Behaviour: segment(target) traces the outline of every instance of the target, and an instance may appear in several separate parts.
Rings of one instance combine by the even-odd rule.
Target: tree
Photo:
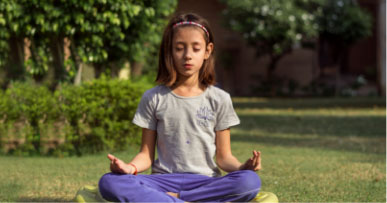
[[[55,68],[56,81],[72,81],[83,63],[93,64],[99,73],[111,67],[110,63],[124,60],[144,62],[150,54],[154,54],[155,47],[160,40],[159,32],[166,23],[166,17],[175,11],[177,0],[158,1],[154,0],[89,0],[85,1],[67,0],[44,1],[34,0],[5,0],[0,3],[0,31],[4,31],[0,35],[0,66],[10,70],[9,55],[17,52],[11,48],[12,42],[16,42],[26,49],[30,50],[31,55],[25,59],[24,67],[28,73],[34,76],[44,75],[50,66]],[[67,49],[71,54],[65,55]],[[21,55],[25,56],[23,50]],[[25,45],[30,43],[30,47]]]
[[[329,43],[334,51],[333,56],[333,64],[339,64],[341,74],[347,71],[347,64],[348,48],[357,41],[363,38],[370,36],[372,32],[372,16],[366,11],[358,6],[357,1],[353,0],[328,0],[321,2],[322,14],[317,19],[319,26],[320,40],[320,44]],[[324,50],[320,50],[320,54],[324,52]],[[319,47],[323,49],[323,46]]]
[[[247,40],[248,44],[256,48],[258,56],[269,54],[271,61],[268,65],[266,79],[270,80],[272,77],[278,62],[281,58],[292,50],[293,45],[310,39],[318,35],[318,25],[316,21],[316,16],[320,12],[317,8],[316,0],[258,0],[222,0],[227,6],[224,12],[226,23],[231,29],[240,33]]]

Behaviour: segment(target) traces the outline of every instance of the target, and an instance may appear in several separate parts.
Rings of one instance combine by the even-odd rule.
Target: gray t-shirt
[[[216,165],[214,158],[216,151],[215,138],[216,136],[215,131],[223,130],[240,123],[240,121],[233,108],[230,95],[226,92],[214,86],[209,86],[203,93],[198,96],[190,97],[185,97],[177,95],[168,87],[160,85],[145,92],[138,107],[137,111],[132,122],[141,127],[157,131],[157,147],[158,159],[155,160],[152,166],[152,174],[177,173],[191,173],[200,174],[213,177],[222,175]]]

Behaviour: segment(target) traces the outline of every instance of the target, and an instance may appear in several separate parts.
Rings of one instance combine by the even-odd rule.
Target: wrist
[[[134,164],[130,163],[128,165],[132,167],[131,174],[136,175],[137,175],[138,171],[136,166]]]
[[[238,168],[238,170],[244,170],[245,166],[245,164],[241,164]]]

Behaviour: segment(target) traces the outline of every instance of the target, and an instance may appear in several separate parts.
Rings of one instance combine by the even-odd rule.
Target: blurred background
[[[219,81],[223,87],[234,95],[297,96],[318,95],[322,96],[343,95],[385,95],[386,27],[385,0],[331,0],[315,1],[311,0],[299,1],[239,1],[225,0],[195,1],[179,1],[177,11],[183,12],[192,11],[200,14],[209,20],[214,30],[218,57],[217,73]]]
[[[177,12],[194,12],[208,19],[215,35],[217,63],[216,67],[218,86],[236,96],[385,96],[386,38],[386,0],[326,0],[256,1],[216,0],[110,1],[104,0],[68,1],[1,0],[0,5],[0,85],[4,91],[14,81],[29,81],[45,85],[53,91],[62,83],[80,84],[104,74],[115,77],[153,81],[157,67],[158,47],[163,29],[169,16]]]

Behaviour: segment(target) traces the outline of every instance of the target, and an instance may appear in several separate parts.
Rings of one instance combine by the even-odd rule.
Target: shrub
[[[122,80],[102,78],[78,86],[64,84],[54,92],[50,92],[46,87],[25,83],[14,83],[5,93],[1,93],[0,106],[0,128],[0,145],[3,152],[22,155],[35,154],[64,156],[98,152],[106,150],[123,150],[131,144],[139,144],[141,139],[139,128],[131,123],[141,96],[145,89],[144,85]]]

